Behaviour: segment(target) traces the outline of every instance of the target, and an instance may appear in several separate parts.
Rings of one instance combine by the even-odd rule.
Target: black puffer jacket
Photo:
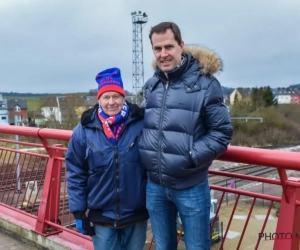
[[[226,151],[227,147],[231,140],[233,131],[228,111],[223,102],[223,97],[220,84],[213,74],[220,70],[222,65],[220,59],[210,51],[195,47],[186,47],[184,53],[185,58],[182,65],[168,74],[168,80],[161,70],[157,67],[154,76],[147,81],[145,87],[145,98],[144,105],[145,109],[144,128],[139,147],[142,163],[147,170],[150,180],[159,184],[177,189],[187,188],[204,181],[207,177],[209,167],[216,158]]]

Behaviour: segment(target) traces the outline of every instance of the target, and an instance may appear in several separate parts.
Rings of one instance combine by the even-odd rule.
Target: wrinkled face
[[[116,115],[121,112],[125,99],[121,94],[111,91],[113,92],[106,92],[102,94],[98,100],[99,105],[101,106],[103,110],[107,115],[112,116]]]
[[[152,41],[152,47],[156,62],[158,66],[163,72],[167,73],[171,71],[176,67],[181,64],[181,55],[183,51],[184,44],[183,40],[180,45],[177,42],[174,37],[174,32],[170,29],[169,29],[164,33],[153,33],[151,41]]]

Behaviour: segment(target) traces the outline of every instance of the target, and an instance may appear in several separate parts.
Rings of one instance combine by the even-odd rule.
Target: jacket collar
[[[97,114],[99,106],[97,103],[93,108],[89,109],[84,112],[83,113],[81,117],[81,122],[82,126],[87,127],[91,127],[100,128],[102,129],[101,123],[99,119],[97,118]],[[135,104],[131,104],[130,102],[126,101],[129,107],[129,116],[126,121],[125,125],[134,120],[139,120],[143,119],[144,115],[144,109],[140,108],[139,106]]]

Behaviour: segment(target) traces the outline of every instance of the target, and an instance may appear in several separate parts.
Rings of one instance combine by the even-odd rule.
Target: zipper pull
[[[136,142],[132,142],[129,147],[128,146],[127,152],[132,148],[135,143]]]
[[[165,89],[167,90],[169,86],[169,81],[167,81],[166,84]]]
[[[142,129],[134,139],[132,143],[130,145],[127,150],[127,152],[132,148],[139,137],[141,135],[142,131]]]

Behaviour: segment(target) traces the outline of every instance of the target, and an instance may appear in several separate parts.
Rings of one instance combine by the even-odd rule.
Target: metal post
[[[262,194],[264,194],[264,182],[262,182]],[[264,206],[264,198],[263,200],[263,208]]]
[[[221,220],[221,242],[223,242],[223,234],[224,236],[223,227],[223,223]],[[222,250],[224,250],[223,246],[221,249]]]
[[[137,11],[133,11],[135,12],[131,12],[133,28],[133,50],[132,48],[133,56],[133,75],[132,73],[133,89],[134,95],[136,95],[136,97],[141,96],[141,92],[143,88],[144,84],[144,73],[143,52],[143,33],[142,33],[144,25],[148,22],[148,17],[146,13],[145,12]],[[137,104],[137,99],[136,102]]]
[[[284,191],[282,194],[280,205],[280,210],[278,218],[277,226],[276,231],[277,235],[285,235],[290,234],[292,237],[286,236],[285,240],[281,240],[279,237],[275,237],[273,248],[275,250],[289,249],[290,250],[299,250],[299,238],[297,238],[300,234],[300,222],[299,224],[300,212],[299,207],[297,203],[300,199],[300,188],[296,187],[300,185],[300,179],[295,177],[289,177],[285,184],[287,188],[288,199],[287,200]]]
[[[226,205],[228,205],[228,192],[226,192]],[[227,180],[226,178],[226,189],[228,187]]]
[[[17,192],[20,192],[21,191],[20,182],[20,174],[19,157],[20,157],[18,152],[16,154],[16,161],[17,169],[16,173],[17,183]],[[14,118],[14,122],[15,126],[18,124],[19,120],[17,115],[15,115]],[[18,142],[19,140],[19,135],[16,134],[15,137],[15,141]],[[18,151],[19,149],[19,145],[20,144],[16,143],[16,150]]]
[[[234,180],[235,189],[237,189],[236,182],[236,177]],[[235,194],[235,201],[237,198],[237,194]]]
[[[62,161],[56,158],[61,158],[63,155],[63,151],[54,149],[57,148],[61,148],[64,146],[60,144],[55,144],[53,149],[47,150],[49,155],[49,159],[47,163],[43,190],[42,192],[41,201],[39,206],[38,211],[37,221],[35,227],[35,232],[44,236],[56,234],[61,230],[47,224],[47,220],[58,224],[60,223],[59,217],[60,201],[61,181],[62,179],[61,175],[62,171]]]

